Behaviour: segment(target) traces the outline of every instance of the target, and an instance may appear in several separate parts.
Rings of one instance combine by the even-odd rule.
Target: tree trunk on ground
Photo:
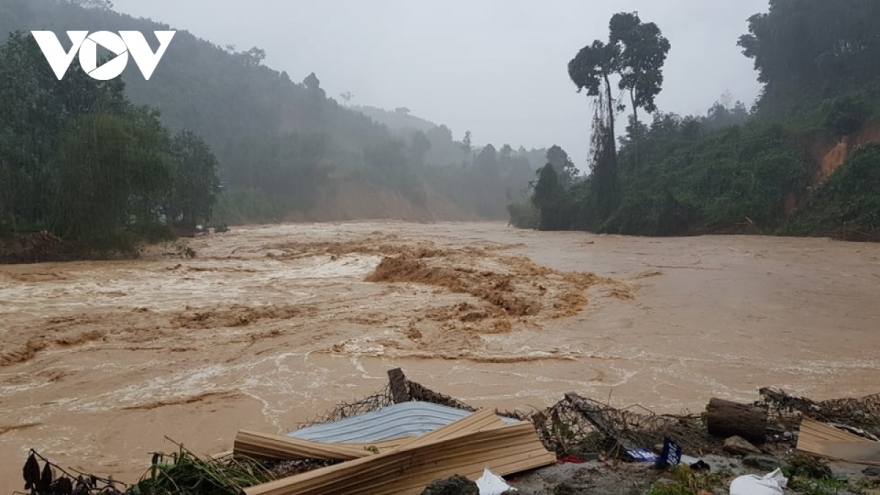
[[[707,425],[709,434],[719,437],[726,438],[733,436],[739,436],[756,445],[760,445],[765,442],[767,419],[767,411],[763,408],[712,398],[709,403],[707,410]]]

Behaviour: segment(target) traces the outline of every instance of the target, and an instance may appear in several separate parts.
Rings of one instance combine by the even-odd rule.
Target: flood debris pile
[[[800,422],[805,417],[837,427],[876,441],[880,440],[880,393],[860,398],[853,398],[835,399],[816,402],[807,398],[790,395],[783,391],[771,388],[763,388],[759,390],[762,400],[758,403],[767,408],[773,422],[777,423],[777,428],[791,432]]]
[[[111,480],[67,473],[33,452],[24,469],[26,488],[32,495],[117,494],[163,494],[273,495],[346,493],[418,495],[424,493],[447,493],[450,488],[478,485],[487,479],[504,484],[500,476],[516,475],[521,493],[556,493],[541,490],[563,490],[593,478],[608,479],[608,471],[621,470],[623,479],[635,476],[648,480],[639,493],[741,493],[742,487],[763,483],[776,484],[780,494],[786,484],[797,493],[859,493],[827,464],[837,460],[868,467],[858,480],[860,490],[874,483],[880,488],[880,443],[877,438],[880,416],[878,396],[817,402],[772,389],[761,389],[761,400],[744,405],[714,398],[702,414],[660,415],[638,405],[620,409],[571,393],[549,408],[529,413],[480,410],[407,379],[400,369],[389,370],[389,385],[370,396],[341,405],[284,436],[245,430],[237,432],[232,453],[218,458],[200,459],[178,444],[179,451],[169,455],[157,453],[146,476],[130,488]],[[540,477],[544,467],[561,463],[588,466],[558,483],[543,483],[538,491],[528,491],[528,477]]]
[[[507,423],[490,410],[481,410],[420,436],[402,437],[391,442],[378,443],[334,444],[330,451],[319,455],[346,459],[336,464],[245,489],[245,495],[323,494],[328,493],[364,494],[419,494],[433,480],[458,474],[476,480],[487,468],[502,475],[508,475],[556,463],[556,455],[544,449],[531,425],[526,422]],[[319,454],[313,449],[326,450],[328,444],[286,437],[266,437],[248,442],[238,436],[235,449],[250,452],[257,451],[275,456],[283,455],[274,449],[283,450],[285,455],[299,455],[313,457]]]
[[[0,264],[24,264],[48,262],[69,261],[76,258],[77,253],[73,246],[51,233],[44,231],[34,233],[16,234],[6,239],[0,238]]]
[[[699,453],[719,453],[723,443],[707,433],[702,417],[698,414],[666,415],[656,414],[643,406],[635,405],[620,409],[569,392],[563,399],[547,409],[530,413],[504,413],[532,422],[545,445],[559,456],[587,456],[593,453],[599,453],[606,457],[626,456],[627,451],[662,444],[665,439],[671,439],[684,448]]]

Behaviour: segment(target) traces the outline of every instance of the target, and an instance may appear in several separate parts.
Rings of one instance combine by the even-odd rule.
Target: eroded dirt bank
[[[246,228],[190,242],[200,255],[191,261],[155,254],[136,261],[0,266],[0,492],[22,488],[18,480],[27,448],[34,447],[65,465],[130,481],[145,471],[151,450],[174,450],[166,435],[203,454],[225,451],[239,427],[280,433],[343,400],[365,395],[385,385],[385,369],[401,365],[413,379],[474,404],[508,408],[549,405],[570,389],[622,406],[637,402],[663,412],[701,409],[709,396],[752,401],[757,387],[770,384],[819,399],[877,392],[880,339],[880,246],[823,240],[746,237],[644,239],[513,230],[501,224],[416,224],[372,222],[336,225],[292,225]]]

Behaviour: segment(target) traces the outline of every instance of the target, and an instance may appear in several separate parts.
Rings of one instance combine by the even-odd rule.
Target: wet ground
[[[175,450],[165,435],[202,454],[227,451],[238,428],[283,432],[340,402],[369,394],[385,385],[387,368],[400,366],[415,381],[473,404],[509,408],[545,407],[572,390],[621,406],[638,403],[663,413],[702,409],[710,396],[754,401],[758,386],[771,385],[816,399],[875,393],[880,389],[880,245],[840,243],[828,240],[755,237],[714,237],[651,239],[523,231],[492,223],[420,224],[376,222],[366,223],[250,227],[188,241],[199,257],[183,260],[170,245],[132,261],[0,266],[0,493],[23,488],[18,481],[27,450],[33,447],[66,466],[132,481],[146,470],[152,450]]]

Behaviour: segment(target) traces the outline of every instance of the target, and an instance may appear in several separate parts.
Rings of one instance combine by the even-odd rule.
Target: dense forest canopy
[[[6,144],[0,164],[0,185],[5,193],[0,200],[0,234],[46,229],[67,240],[79,239],[79,225],[102,224],[128,241],[107,244],[130,247],[138,239],[131,218],[179,227],[242,221],[281,221],[293,213],[314,210],[322,194],[332,194],[337,183],[354,182],[376,190],[390,191],[424,207],[429,191],[450,199],[477,218],[504,219],[508,202],[525,199],[534,171],[544,163],[546,150],[527,150],[504,144],[500,154],[493,145],[475,146],[470,131],[455,138],[451,129],[417,118],[402,107],[390,112],[373,108],[348,106],[354,95],[341,95],[343,105],[327,95],[315,73],[296,78],[263,65],[267,53],[258,47],[243,50],[219,46],[179,30],[150,80],[145,80],[135,63],[129,64],[120,80],[100,83],[85,76],[74,61],[64,81],[56,80],[28,32],[49,29],[66,44],[65,30],[142,31],[155,51],[158,42],[151,32],[173,27],[113,12],[111,2],[96,0],[7,0],[0,4],[0,34],[3,38],[2,81],[4,116],[0,121],[0,137]],[[92,194],[108,186],[99,180],[128,181],[103,208],[73,198],[63,204],[53,200],[59,190]],[[91,167],[95,164],[110,167],[113,160],[126,162],[111,174]],[[111,209],[112,221],[97,216]],[[74,216],[70,205],[87,209]],[[78,140],[90,140],[93,146],[77,146]],[[112,138],[115,148],[100,143]]]
[[[576,229],[636,235],[677,235],[716,232],[754,232],[832,235],[853,239],[880,239],[880,216],[877,145],[880,135],[872,131],[880,116],[880,30],[880,2],[869,0],[770,0],[768,11],[749,18],[749,32],[737,40],[745,56],[753,59],[763,90],[753,109],[724,95],[702,116],[680,116],[654,108],[654,98],[663,88],[662,65],[666,52],[674,49],[656,25],[644,24],[635,14],[616,14],[609,23],[609,41],[596,40],[579,51],[568,67],[569,78],[593,100],[594,119],[590,176],[568,188],[561,187],[559,164],[548,164],[542,169],[530,201],[511,209],[514,224],[554,230]],[[628,107],[632,110],[625,135],[616,140],[615,118]],[[620,43],[636,25],[640,35],[628,35],[645,47],[626,56],[632,41]],[[639,84],[632,82],[633,74],[654,74],[644,79],[643,98],[635,97]],[[830,151],[842,149],[846,164],[825,158]],[[638,107],[652,114],[650,123],[640,122]]]
[[[876,100],[878,93],[876,78],[880,73],[880,35],[875,25],[880,16],[880,3],[870,0],[844,0],[832,2],[820,0],[770,0],[768,12],[755,15],[749,19],[749,33],[742,36],[738,43],[743,49],[744,55],[754,60],[759,79],[766,86],[756,109],[763,115],[772,118],[793,119],[802,118],[826,99],[853,93]]]
[[[0,232],[24,232],[48,230],[81,249],[101,251],[131,250],[139,238],[171,235],[166,227],[173,225],[193,227],[209,220],[217,188],[216,159],[200,136],[187,132],[172,133],[161,124],[156,113],[147,107],[132,104],[126,96],[124,82],[117,80],[99,82],[80,71],[73,71],[62,81],[57,80],[33,38],[20,32],[10,36],[0,48],[0,151]]]
[[[5,0],[0,6],[0,205],[0,237],[46,230],[81,251],[131,250],[141,240],[171,237],[177,231],[230,222],[279,221],[320,208],[344,183],[386,192],[426,210],[433,198],[441,197],[477,218],[509,219],[518,226],[648,235],[675,235],[717,232],[828,234],[861,239],[880,238],[876,208],[871,129],[880,113],[880,33],[880,4],[872,0],[770,0],[767,12],[750,17],[747,31],[735,42],[753,62],[764,91],[752,107],[725,94],[701,116],[680,116],[657,108],[657,98],[664,88],[664,65],[674,46],[656,23],[627,11],[612,16],[605,32],[588,33],[566,68],[574,89],[586,96],[582,113],[593,122],[589,162],[580,170],[560,146],[530,150],[506,143],[484,144],[469,130],[454,130],[415,116],[405,106],[390,110],[354,104],[355,94],[328,96],[317,73],[292,76],[265,66],[265,49],[221,47],[181,30],[149,81],[130,63],[121,79],[102,82],[87,77],[75,64],[63,81],[56,79],[29,32],[35,30],[141,31],[155,50],[153,31],[173,29],[169,26],[116,13],[107,0]],[[825,162],[824,153],[842,147],[849,164]]]

